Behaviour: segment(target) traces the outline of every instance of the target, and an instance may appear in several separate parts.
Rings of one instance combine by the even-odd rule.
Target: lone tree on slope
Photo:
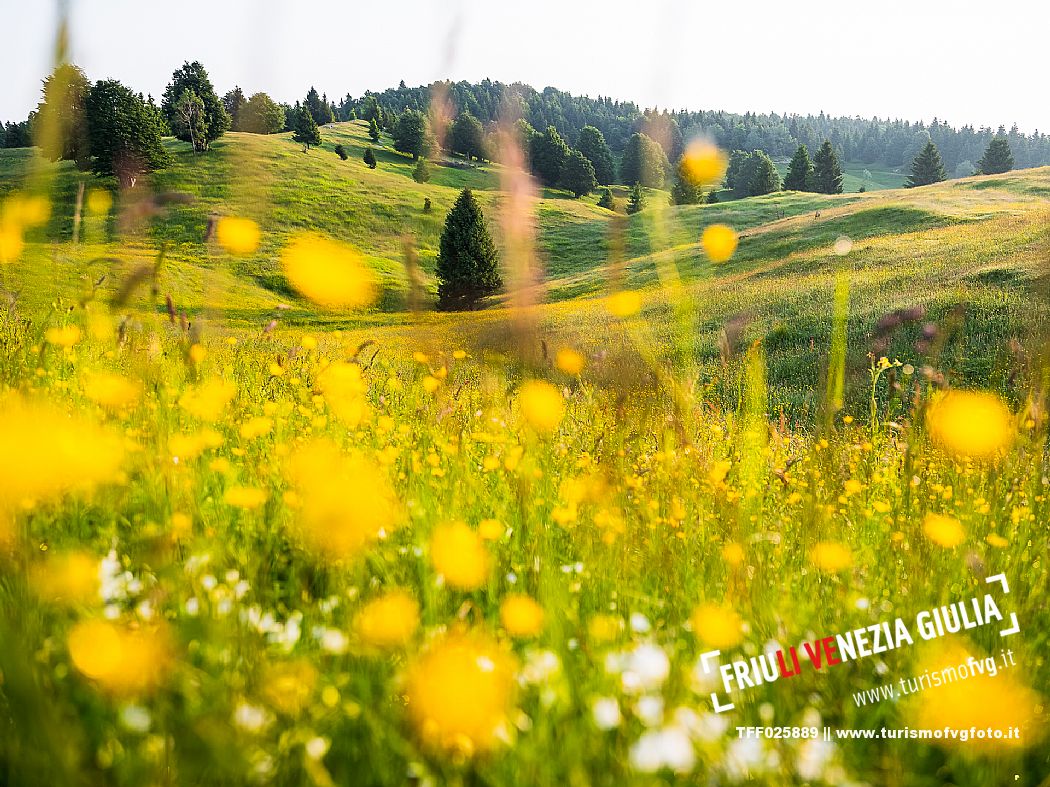
[[[1008,139],[1000,134],[993,138],[990,142],[978,164],[978,172],[985,175],[1000,174],[1013,170],[1014,162]]]
[[[436,270],[438,281],[439,308],[445,310],[461,310],[474,308],[480,298],[494,293],[502,289],[502,281],[498,271],[498,256],[496,248],[486,226],[483,214],[470,189],[463,189],[447,217],[441,237]]]
[[[936,144],[931,140],[915,158],[912,163],[910,175],[905,184],[907,188],[929,185],[946,180],[947,176]]]

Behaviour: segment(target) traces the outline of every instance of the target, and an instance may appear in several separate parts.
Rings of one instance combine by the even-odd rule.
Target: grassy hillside
[[[944,347],[960,380],[987,383],[1005,375],[1008,348],[1042,326],[1047,309],[1028,295],[1046,259],[1048,236],[1044,196],[1050,187],[1050,170],[1042,168],[995,178],[970,178],[921,189],[832,196],[785,193],[712,205],[670,207],[663,192],[649,192],[646,211],[617,221],[591,197],[579,200],[550,189],[539,195],[535,212],[536,247],[545,278],[534,298],[547,303],[539,322],[549,333],[572,332],[595,352],[613,333],[602,299],[610,283],[609,259],[622,256],[623,285],[652,293],[644,314],[659,353],[686,345],[701,379],[717,381],[723,327],[732,323],[741,343],[762,339],[767,345],[774,402],[798,413],[813,410],[813,392],[798,382],[819,379],[821,356],[810,349],[825,346],[830,334],[830,303],[838,271],[851,273],[852,302],[849,326],[851,365],[862,384],[874,325],[882,315],[903,308],[923,306],[929,322],[941,322],[967,304],[952,338]],[[370,142],[363,122],[323,128],[324,147],[305,153],[285,135],[228,134],[206,155],[194,155],[185,144],[168,141],[176,163],[153,177],[154,191],[188,193],[194,198],[123,234],[118,249],[103,243],[117,228],[85,226],[85,243],[77,250],[53,240],[71,237],[76,174],[66,165],[41,164],[26,151],[0,151],[0,193],[20,187],[31,164],[52,175],[53,216],[21,261],[4,272],[27,304],[48,304],[56,291],[73,293],[101,279],[104,292],[117,290],[133,266],[150,260],[162,244],[168,249],[159,295],[170,294],[178,309],[237,325],[324,325],[411,338],[420,323],[430,332],[450,330],[484,344],[508,317],[497,297],[483,315],[410,317],[404,310],[403,237],[413,238],[432,295],[436,285],[432,276],[443,218],[461,187],[475,188],[500,243],[501,169],[497,164],[466,168],[434,166],[432,182],[418,185],[412,178],[413,162],[381,142],[375,171],[360,160]],[[278,253],[290,236],[309,228],[361,248],[383,279],[384,296],[375,311],[350,317],[319,312],[292,294],[279,270]],[[251,216],[265,229],[260,252],[248,259],[231,259],[202,239],[211,213]],[[703,226],[725,222],[742,234],[739,250],[730,264],[711,266],[696,243]],[[899,330],[882,351],[921,362],[915,345],[922,323]],[[671,269],[689,306],[670,320],[665,295],[656,295]],[[852,253],[838,258],[830,249],[840,235],[853,239]],[[349,160],[341,161],[331,150],[339,142],[349,150]],[[423,213],[423,199],[431,198],[434,211]]]

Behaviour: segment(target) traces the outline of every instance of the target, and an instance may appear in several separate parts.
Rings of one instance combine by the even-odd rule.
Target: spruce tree
[[[645,200],[640,183],[636,181],[631,189],[628,203],[625,210],[628,216],[639,212],[645,207]]]
[[[818,151],[814,158],[814,190],[820,193],[829,194],[842,193],[842,186],[843,174],[836,154],[830,142],[825,140]]]
[[[472,157],[481,160],[484,146],[484,130],[480,121],[469,112],[465,111],[459,114],[450,129],[448,144],[449,149],[453,152],[463,154],[469,161]]]
[[[432,174],[431,168],[426,159],[420,159],[413,171],[413,177],[416,182],[421,183],[429,182]]]
[[[369,136],[374,143],[378,143],[380,138],[380,131],[375,119],[376,118],[369,119]]]
[[[91,84],[81,69],[74,65],[66,64],[58,67],[43,83],[43,100],[38,106],[34,124],[37,140],[45,156],[51,161],[66,160],[73,161],[80,170],[87,170],[90,166],[90,158],[86,117],[86,102],[91,89]]]
[[[940,154],[935,143],[931,140],[915,158],[912,163],[910,175],[905,184],[908,188],[928,185],[946,180],[947,176],[943,166]]]
[[[334,152],[344,161],[348,159],[348,154],[345,148],[342,144],[337,144],[334,148]]]
[[[700,204],[703,200],[703,192],[700,186],[687,174],[685,160],[681,159],[676,170],[676,178],[671,190],[670,198],[671,204],[678,205]]]
[[[978,164],[978,173],[984,175],[1001,174],[1012,170],[1014,166],[1014,160],[1007,136],[998,134],[991,140]]]
[[[115,175],[125,189],[133,187],[141,174],[166,166],[171,160],[161,144],[161,119],[158,112],[135,93],[116,80],[98,81],[91,89],[86,100],[86,120],[93,171],[100,175]]]
[[[409,109],[401,114],[394,125],[393,131],[394,147],[397,151],[410,154],[414,160],[418,160],[421,156],[429,155],[433,145],[433,140],[430,134],[429,124],[425,115],[420,111]]]
[[[441,238],[436,270],[438,281],[439,308],[446,310],[461,310],[475,307],[479,299],[501,290],[502,282],[498,269],[498,253],[487,228],[482,212],[470,189],[463,189],[446,219]]]
[[[579,150],[571,150],[566,158],[561,173],[560,184],[562,188],[568,190],[578,198],[591,192],[597,185],[594,169],[590,161]]]
[[[814,169],[805,144],[800,144],[796,150],[788,166],[788,171],[783,183],[783,189],[794,191],[811,191],[813,187],[812,181]]]
[[[533,136],[530,141],[529,156],[530,166],[533,172],[544,186],[551,187],[557,186],[561,177],[561,172],[569,153],[569,148],[553,125],[549,125],[545,133]]]
[[[375,169],[377,166],[377,160],[371,147],[365,149],[365,152],[363,158],[364,163],[371,169]]]
[[[311,145],[317,146],[321,145],[321,137],[319,128],[308,108],[297,103],[294,122],[292,139],[304,145],[304,150],[308,151]]]
[[[580,130],[575,146],[590,162],[594,168],[595,178],[599,185],[608,185],[612,183],[615,177],[614,167],[612,154],[601,131],[593,126],[587,125]]]
[[[612,192],[608,187],[602,187],[600,194],[600,198],[597,204],[600,207],[610,210],[615,210],[615,203]]]
[[[780,178],[775,166],[767,154],[761,150],[757,150],[751,155],[748,177],[748,196],[759,196],[779,191],[781,187]]]
[[[621,172],[624,182],[630,184],[639,183],[650,188],[663,188],[670,169],[666,153],[660,145],[643,133],[635,133],[629,138],[622,157]]]

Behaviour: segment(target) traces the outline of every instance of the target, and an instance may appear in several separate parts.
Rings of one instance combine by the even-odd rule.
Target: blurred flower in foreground
[[[537,432],[548,433],[555,431],[563,419],[565,410],[564,399],[560,391],[554,386],[544,381],[536,380],[525,381],[521,387],[519,395],[522,411],[527,421]]]
[[[368,267],[360,253],[351,247],[313,235],[306,235],[293,240],[285,250],[282,259],[283,270],[293,288],[308,299],[326,308],[339,309],[363,308],[372,304],[376,297],[376,284],[374,275]]]
[[[27,572],[28,584],[38,597],[47,601],[71,604],[83,604],[100,601],[100,565],[98,559],[84,552],[70,552],[63,554],[48,555],[44,560],[32,563]]]
[[[606,298],[606,307],[610,314],[619,318],[625,318],[633,315],[640,311],[642,303],[642,297],[639,292],[631,290],[621,290],[612,294]]]
[[[409,671],[406,686],[408,711],[424,742],[467,756],[492,747],[507,731],[509,714],[513,706],[516,664],[512,656],[485,633],[451,633],[431,645]]]
[[[678,773],[687,773],[692,770],[695,764],[695,751],[687,729],[677,726],[669,726],[665,728],[644,732],[631,748],[629,756],[632,768],[640,772],[651,773],[666,769]]]
[[[77,343],[81,337],[81,331],[76,325],[69,325],[67,326],[50,328],[45,333],[45,338],[48,343],[57,346],[66,347],[70,347]]]
[[[980,391],[952,390],[937,396],[931,403],[926,415],[926,424],[934,443],[953,455],[978,459],[992,458],[1010,446],[1015,436],[1015,420],[1001,398],[994,394]]]
[[[584,356],[576,350],[569,348],[560,348],[557,352],[555,358],[555,364],[560,371],[572,376],[577,376],[582,372],[585,362]]]
[[[219,419],[225,411],[227,406],[237,394],[237,388],[234,383],[218,379],[213,379],[185,391],[179,400],[180,406],[192,415],[205,422],[213,422]]]
[[[85,395],[89,399],[105,408],[116,410],[129,406],[137,402],[141,394],[142,388],[141,384],[124,376],[110,373],[86,374],[83,386]]]
[[[1018,680],[1014,668],[997,673],[991,672],[986,665],[999,657],[974,655],[965,641],[952,637],[936,640],[920,657],[916,675],[942,673],[943,684],[916,695],[907,706],[914,726],[923,728],[988,729],[1006,731],[1015,726],[1020,728],[1020,739],[973,738],[964,742],[946,737],[936,743],[968,750],[987,750],[1027,747],[1037,743],[1043,732],[1039,723],[1042,701],[1039,695]],[[954,671],[958,675],[964,668],[970,677],[948,681]],[[984,661],[985,673],[974,673],[973,664]]]
[[[344,453],[335,443],[325,440],[314,440],[301,447],[292,457],[287,470],[287,476],[297,492],[299,500],[298,528],[303,539],[308,546],[333,559],[353,558],[377,539],[382,537],[400,523],[403,513],[386,473],[375,463],[361,455]]]
[[[18,399],[9,399],[0,405],[0,508],[54,497],[70,491],[91,489],[99,484],[116,480],[124,452],[121,439],[88,421],[72,417],[46,406],[26,403]]]
[[[241,255],[247,255],[256,251],[260,243],[261,233],[258,224],[251,219],[235,217],[220,217],[216,226],[216,238],[220,246],[232,254]]]
[[[839,542],[818,542],[813,548],[810,555],[811,562],[819,569],[829,573],[836,573],[850,567],[853,561],[849,548]]]
[[[265,504],[268,498],[268,494],[265,490],[253,487],[239,486],[234,486],[226,490],[224,497],[224,501],[229,505],[246,510],[253,510],[258,508]]]
[[[370,418],[371,408],[366,397],[368,389],[368,385],[358,364],[341,361],[335,361],[325,368],[317,377],[317,387],[324,396],[325,400],[336,416],[348,426],[354,428]]]
[[[371,601],[359,612],[355,620],[355,626],[360,637],[368,645],[379,648],[393,648],[403,646],[409,642],[419,626],[419,606],[415,598],[404,590],[394,590],[381,597]]]
[[[491,564],[491,557],[479,536],[468,526],[461,522],[453,522],[435,528],[430,540],[430,557],[436,571],[444,577],[446,583],[453,587],[465,590],[477,589],[488,581]]]
[[[97,216],[108,214],[113,204],[113,199],[111,194],[108,190],[102,189],[92,189],[88,194],[86,201],[86,206],[89,212]]]
[[[522,594],[511,594],[506,597],[501,605],[500,611],[501,621],[505,630],[514,637],[532,637],[537,635],[542,631],[544,619],[544,612],[538,603],[529,596]]]
[[[701,244],[705,252],[711,261],[715,263],[722,263],[728,261],[735,253],[738,243],[738,237],[735,231],[727,225],[716,224],[707,227],[701,237]]]
[[[943,547],[948,548],[955,547],[964,540],[964,532],[961,524],[958,519],[950,516],[934,513],[927,513],[923,522],[923,530],[928,538]]]
[[[98,684],[107,691],[120,695],[144,693],[154,688],[163,681],[170,665],[170,650],[167,637],[163,629],[131,629],[115,623],[97,620],[88,620],[76,624],[69,633],[68,646],[71,660],[78,671]]]
[[[715,649],[727,649],[740,643],[743,638],[743,622],[738,614],[730,606],[712,603],[704,603],[697,607],[691,617],[692,630],[704,644]]]
[[[726,155],[713,142],[700,138],[690,142],[684,151],[679,168],[683,178],[693,185],[703,187],[720,184],[725,175],[728,163]]]
[[[262,678],[262,694],[275,709],[282,713],[292,716],[297,715],[308,706],[317,682],[317,669],[307,660],[295,660],[290,662],[271,664],[264,670]]]

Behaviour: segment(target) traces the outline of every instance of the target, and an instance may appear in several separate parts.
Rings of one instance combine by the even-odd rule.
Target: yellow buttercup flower
[[[334,309],[354,309],[367,307],[375,301],[377,288],[374,275],[358,251],[349,246],[312,235],[304,235],[296,239],[285,249],[282,259],[283,270],[293,288],[305,297],[323,307]]]
[[[108,190],[102,189],[92,189],[88,194],[85,202],[88,212],[97,216],[108,215],[113,203],[113,199],[111,194]]]
[[[642,304],[642,297],[639,292],[631,290],[621,290],[614,293],[606,298],[606,307],[610,314],[621,319],[632,316],[640,311]]]
[[[560,391],[554,386],[544,381],[536,380],[529,380],[522,385],[519,395],[522,411],[526,420],[537,432],[550,433],[556,430],[564,417],[565,407],[564,399]]]
[[[45,332],[45,338],[48,343],[53,345],[65,347],[71,347],[79,341],[82,335],[79,327],[72,325],[67,326],[51,328]]]
[[[993,458],[1012,444],[1016,433],[1015,419],[1001,398],[994,394],[980,391],[952,390],[937,396],[931,403],[926,415],[926,424],[933,442],[949,453],[963,458],[984,459]]]
[[[506,531],[504,524],[499,519],[482,519],[478,524],[478,533],[481,538],[487,541],[496,541],[503,537]]]
[[[372,412],[367,397],[368,385],[358,364],[341,361],[336,361],[328,366],[318,375],[317,386],[323,395],[328,405],[338,418],[346,425],[353,428],[369,420]]]
[[[301,659],[288,662],[268,665],[263,671],[261,683],[261,694],[275,710],[289,716],[296,716],[309,706],[317,681],[317,670],[310,662]]]
[[[237,388],[234,383],[222,380],[215,379],[187,389],[179,400],[180,406],[192,415],[203,421],[210,422],[215,422],[225,413],[227,406],[237,394]]]
[[[358,614],[355,620],[355,627],[363,642],[373,647],[386,649],[404,646],[411,640],[419,625],[419,605],[415,598],[404,590],[394,590],[379,598],[369,602]]]
[[[724,263],[732,257],[738,247],[738,237],[736,232],[729,226],[721,224],[717,224],[706,227],[701,237],[701,244],[708,258],[715,263]]]
[[[697,607],[692,614],[690,621],[695,634],[705,645],[717,649],[728,649],[740,643],[743,638],[743,621],[734,609],[726,605],[714,603],[704,603]]]
[[[269,496],[265,490],[253,487],[239,486],[233,486],[226,490],[224,497],[224,501],[228,504],[237,508],[248,510],[253,510],[262,506],[267,500]]]
[[[77,623],[69,633],[68,646],[71,661],[78,671],[108,692],[119,695],[133,695],[146,693],[156,688],[166,677],[171,661],[170,646],[163,628],[132,629],[107,621],[89,620]]]
[[[510,594],[503,600],[500,610],[500,616],[504,629],[511,635],[517,637],[534,637],[542,631],[544,620],[544,612],[538,603],[529,596],[522,594]]]
[[[409,714],[421,738],[427,744],[468,756],[493,747],[500,739],[507,728],[509,715],[513,709],[516,663],[514,657],[488,636],[480,633],[452,633],[432,644],[410,669],[406,680],[406,696]]]
[[[430,547],[430,557],[436,571],[444,577],[446,583],[452,587],[465,590],[472,590],[483,586],[489,578],[491,558],[483,543],[475,531],[462,522],[454,522],[436,528],[431,536]]]
[[[582,371],[585,364],[585,360],[583,355],[575,350],[570,348],[560,348],[557,352],[555,358],[555,363],[558,369],[567,374],[574,376],[578,376]]]
[[[48,555],[46,559],[32,564],[27,572],[28,583],[37,596],[47,601],[71,604],[83,604],[100,601],[100,579],[98,559],[84,552],[67,552],[69,553]]]
[[[827,541],[817,543],[812,550],[810,556],[811,561],[818,569],[830,573],[836,573],[850,567],[853,561],[852,554],[848,547],[840,543]]]
[[[355,557],[374,542],[398,526],[403,518],[404,513],[385,471],[375,462],[361,455],[345,453],[331,441],[315,439],[301,447],[291,458],[286,473],[299,498],[297,523],[300,534],[307,546],[332,559],[347,559]]]
[[[220,217],[216,226],[216,238],[220,246],[230,253],[238,255],[249,255],[256,251],[259,245],[261,237],[261,232],[258,224],[251,219],[235,217]]]
[[[0,264],[12,263],[21,256],[25,245],[22,227],[13,223],[0,220]]]
[[[28,403],[14,397],[0,404],[0,509],[15,507],[29,502],[50,500],[72,491],[88,491],[101,484],[117,480],[124,453],[123,440],[89,421],[77,418],[43,405]]]
[[[963,542],[965,535],[962,526],[958,519],[947,515],[932,513],[928,513],[925,517],[923,523],[923,531],[929,539],[943,547],[948,548],[954,547]]]
[[[116,410],[136,404],[141,395],[142,387],[139,382],[118,374],[106,373],[89,374],[85,379],[83,387],[85,396],[96,403],[108,409]]]
[[[679,165],[679,170],[682,176],[686,181],[695,186],[706,187],[720,184],[725,176],[728,164],[728,158],[715,144],[708,140],[700,138],[692,141],[687,145]]]

